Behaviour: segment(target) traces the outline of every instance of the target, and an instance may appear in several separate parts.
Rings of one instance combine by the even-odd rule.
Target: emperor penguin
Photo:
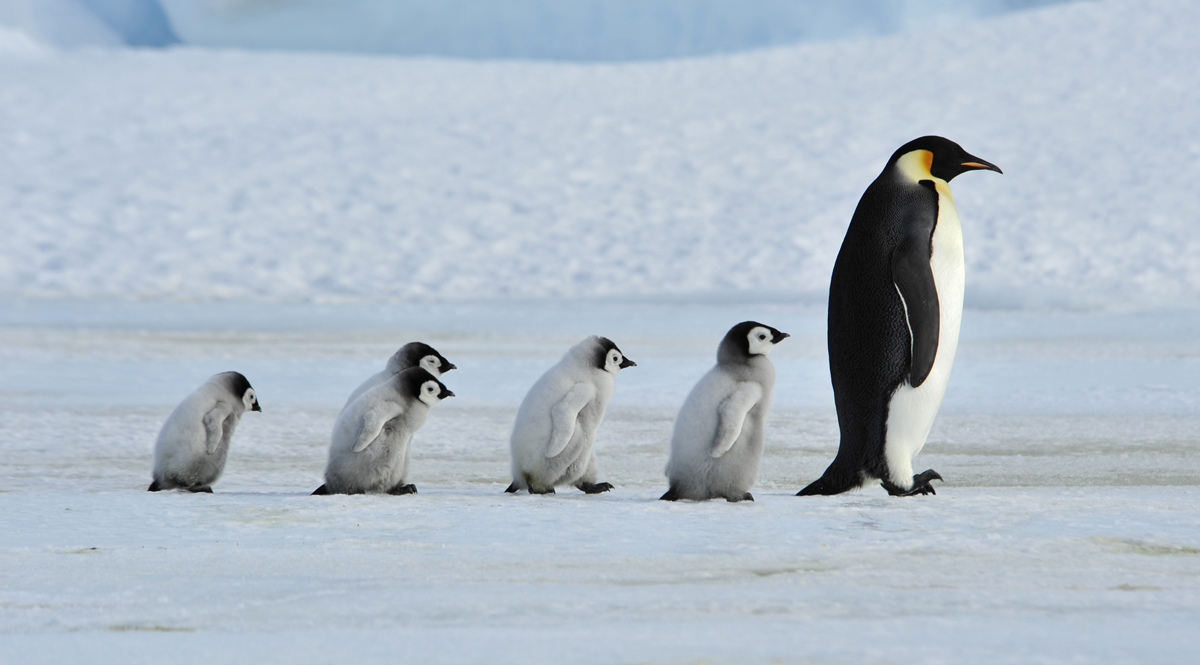
[[[410,444],[414,434],[425,423],[430,407],[455,394],[423,367],[412,367],[397,374],[388,380],[366,391],[345,408],[335,422],[324,483],[313,495],[380,493],[399,495],[417,493],[416,486],[404,483],[409,466]]]
[[[962,232],[949,182],[960,173],[975,170],[1001,171],[997,166],[965,152],[958,144],[939,136],[924,136],[899,147],[863,195],[855,211],[832,271],[828,310],[828,356],[840,432],[838,455],[820,478],[800,491],[798,495],[833,495],[878,482],[892,495],[936,494],[930,481],[943,479],[932,469],[913,475],[912,460],[922,449],[946,390],[959,338],[965,278]]]
[[[156,442],[153,481],[147,490],[154,491],[177,488],[195,492],[212,493],[211,486],[223,472],[232,435],[243,414],[248,410],[262,412],[255,392],[247,379],[240,373],[231,371],[214,375],[181,402],[168,417],[160,431]]]
[[[456,369],[456,365],[450,362],[431,346],[421,342],[411,342],[404,345],[391,356],[386,365],[385,369],[371,376],[352,392],[342,409],[344,410],[359,396],[368,390],[381,384],[400,372],[409,368],[419,366],[424,368],[436,378],[440,379],[443,373]]]
[[[790,336],[770,326],[747,320],[732,327],[718,346],[717,364],[704,375],[688,395],[676,418],[672,434],[670,454],[665,472],[669,480],[669,489],[660,499],[673,501],[681,499],[702,500],[721,498],[734,502],[754,499],[748,490],[755,482],[762,454],[765,420],[770,407],[775,380],[775,369],[767,356],[776,344]]]
[[[533,494],[553,494],[556,486],[573,485],[589,495],[604,492],[614,487],[608,482],[597,482],[597,466],[593,448],[595,435],[614,390],[614,379],[621,369],[636,366],[610,339],[592,335],[572,347],[557,364],[547,370],[528,392],[519,408],[510,441],[511,446],[513,482],[505,491],[511,493],[524,489]]]

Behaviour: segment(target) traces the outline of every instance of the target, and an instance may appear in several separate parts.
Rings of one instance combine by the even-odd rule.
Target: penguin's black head
[[[235,371],[230,371],[222,374],[225,380],[225,384],[233,395],[241,398],[246,409],[253,411],[261,412],[262,410],[258,402],[256,394],[251,385],[244,375]]]
[[[427,344],[420,342],[411,342],[402,347],[393,357],[395,366],[392,371],[398,371],[412,367],[422,367],[431,372],[435,377],[439,377],[446,372],[457,368],[435,349]]]
[[[968,171],[977,170],[989,170],[1002,173],[1001,169],[993,164],[968,153],[956,143],[945,138],[937,136],[925,136],[909,142],[902,146],[894,153],[889,161],[889,167],[906,160],[901,166],[927,172],[933,176],[949,182],[956,176]],[[907,160],[914,160],[910,166]]]
[[[618,347],[610,339],[603,337],[597,337],[598,342],[593,362],[595,367],[615,375],[622,369],[629,367],[636,366],[635,362],[625,357]]]
[[[446,398],[456,396],[431,373],[422,367],[412,367],[397,374],[394,380],[397,390],[403,395],[417,399],[431,406]]]
[[[790,336],[770,326],[754,321],[746,321],[736,325],[729,330],[719,346],[718,351],[718,363],[731,363],[742,362],[754,355],[766,355],[780,342]]]

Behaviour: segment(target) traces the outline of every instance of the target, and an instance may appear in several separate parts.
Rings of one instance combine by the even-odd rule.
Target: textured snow
[[[187,50],[86,52],[0,60],[0,203],[6,240],[0,248],[0,294],[9,297],[350,301],[522,298],[781,298],[823,302],[833,259],[858,197],[897,145],[928,132],[945,135],[1005,169],[1005,175],[970,173],[954,182],[966,242],[968,307],[1121,309],[1197,305],[1200,291],[1199,155],[1200,45],[1192,34],[1200,6],[1179,0],[1108,0],[1013,14],[953,30],[680,61],[615,65],[485,62]]]
[[[838,439],[825,361],[822,316],[802,308],[760,305],[580,305],[575,303],[379,306],[9,303],[0,320],[0,662],[106,662],[202,662],[639,663],[894,662],[961,663],[1187,662],[1200,644],[1200,459],[1194,455],[1200,410],[1198,313],[1160,312],[1127,315],[968,313],[946,404],[916,468],[935,468],[947,478],[934,497],[891,499],[879,488],[827,499],[792,497],[832,459]],[[755,503],[660,503],[672,417],[731,321],[754,317],[796,334],[772,353],[779,375]],[[524,391],[572,342],[593,331],[610,335],[640,365],[622,374],[596,445],[602,477],[618,486],[607,495],[508,496],[507,434]],[[432,343],[461,368],[443,377],[458,396],[436,407],[414,440],[411,478],[421,493],[404,497],[309,497],[320,481],[331,428],[344,396],[403,342],[418,338]],[[243,370],[257,389],[264,411],[243,418],[215,495],[147,494],[155,434],[174,404],[213,372]]]

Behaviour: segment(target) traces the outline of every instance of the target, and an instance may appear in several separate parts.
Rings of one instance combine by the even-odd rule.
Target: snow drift
[[[1199,143],[1199,45],[1192,34],[1200,8],[1182,0],[1109,1],[1014,14],[953,30],[680,61],[611,65],[487,62],[197,51],[63,53],[39,58],[0,58],[0,225],[0,294],[9,298],[91,298],[305,300],[454,300],[483,298],[724,297],[823,301],[834,257],[857,199],[897,145],[924,133],[944,134],[1005,169],[1005,175],[969,174],[954,182],[966,239],[969,306],[1133,308],[1200,305]]]
[[[346,0],[162,0],[173,22],[188,44],[225,47],[338,51],[487,58],[528,58],[582,60],[626,60],[685,56],[732,51],[811,40],[887,34],[920,26],[956,24],[1017,9],[1057,3],[1064,0],[966,0],[950,3],[939,0],[856,0],[833,3],[820,0]]]

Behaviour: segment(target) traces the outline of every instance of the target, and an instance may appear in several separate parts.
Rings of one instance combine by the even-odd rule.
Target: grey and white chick
[[[364,392],[342,411],[335,422],[324,483],[313,495],[383,493],[396,495],[416,493],[416,486],[405,483],[409,466],[410,444],[414,434],[425,423],[430,407],[455,394],[423,367],[412,367],[395,375],[390,379]]]
[[[664,500],[725,498],[729,501],[754,500],[749,491],[756,479],[763,450],[764,423],[771,403],[776,371],[767,356],[777,343],[790,336],[772,327],[751,320],[736,324],[726,335],[718,347],[717,364],[702,377],[687,397],[676,418],[672,434],[670,454],[665,472],[669,480],[669,490],[660,498]]]
[[[161,429],[156,442],[152,483],[147,490],[154,491],[179,488],[194,492],[212,492],[211,486],[223,472],[232,436],[236,427],[246,410],[261,411],[254,389],[242,374],[230,371],[215,375],[182,401],[169,416]]]
[[[510,441],[513,481],[506,491],[512,493],[523,489],[536,494],[551,494],[556,486],[572,485],[589,494],[607,491],[614,487],[608,482],[598,482],[596,461],[593,448],[596,432],[603,419],[607,404],[614,391],[614,379],[621,369],[636,366],[610,339],[591,336],[572,347],[559,362],[542,375],[526,395],[518,411]]]

